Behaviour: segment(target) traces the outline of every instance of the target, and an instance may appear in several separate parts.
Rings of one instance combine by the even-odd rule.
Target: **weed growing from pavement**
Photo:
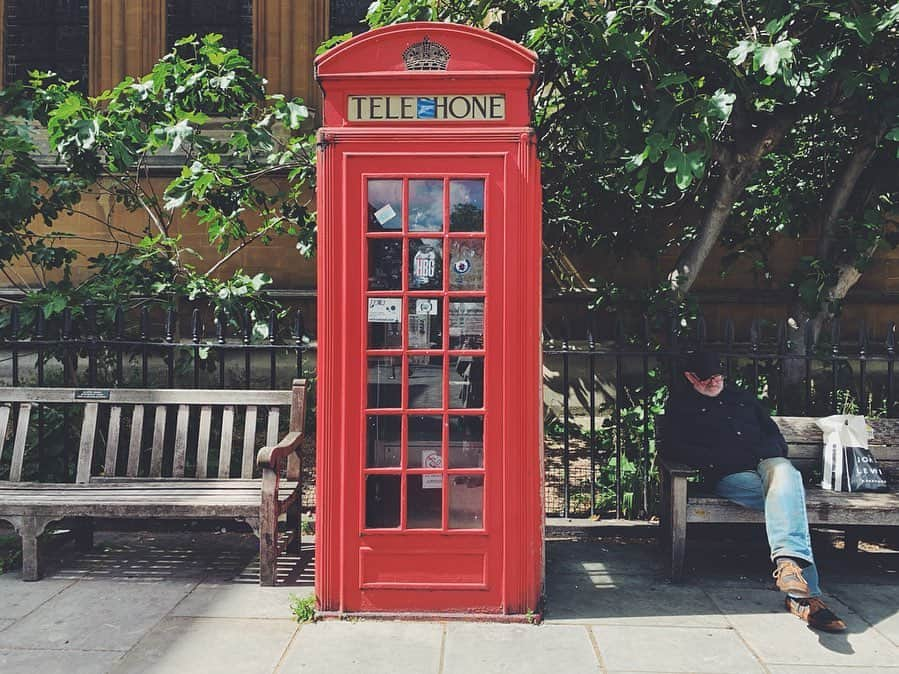
[[[315,622],[315,596],[310,596],[300,597],[294,594],[289,594],[290,603],[290,607],[295,616],[297,621],[301,623]]]

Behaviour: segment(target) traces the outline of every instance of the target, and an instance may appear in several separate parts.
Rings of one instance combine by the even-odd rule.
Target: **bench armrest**
[[[299,451],[303,438],[303,433],[295,431],[296,432],[290,432],[276,445],[272,447],[262,447],[257,454],[257,464],[260,469],[274,469],[279,462],[291,454]]]
[[[689,477],[695,475],[698,471],[698,469],[683,463],[660,457],[658,461],[660,468],[672,477]]]

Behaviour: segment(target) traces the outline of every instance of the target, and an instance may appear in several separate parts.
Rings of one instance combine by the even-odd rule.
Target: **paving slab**
[[[298,626],[292,620],[243,620],[187,618],[167,618],[157,626],[110,671],[115,674],[183,674],[187,672],[226,672],[230,674],[269,674],[274,671]]]
[[[739,595],[728,589],[709,590],[709,594],[741,636],[767,665],[808,665],[838,667],[862,667],[893,666],[899,663],[899,648],[875,630],[848,606],[829,596],[823,597],[828,606],[847,623],[847,633],[830,634],[813,629],[783,608],[783,594],[768,591],[748,589]]]
[[[39,582],[25,582],[21,580],[21,573],[7,573],[0,576],[0,619],[20,619],[48,600],[72,584],[72,580],[45,579]]]
[[[696,627],[676,627],[603,625],[591,627],[604,664],[608,671],[677,672],[691,672],[714,673],[737,672],[742,674],[764,673],[763,666],[732,629],[719,629]]]
[[[845,667],[820,667],[816,666],[780,665],[769,666],[768,671],[772,674],[852,674],[857,671],[860,674],[897,674],[899,671],[899,663],[897,666],[888,668],[876,667],[853,668]]]
[[[470,674],[474,672],[502,673],[507,672],[518,674],[563,671],[581,674],[601,671],[587,628],[579,625],[518,625],[463,623],[448,623],[444,655],[444,674]]]
[[[311,672],[350,674],[435,674],[439,671],[443,626],[438,623],[422,623],[367,621],[325,621],[302,626],[278,669],[278,673]]]
[[[195,583],[173,581],[152,583],[105,581],[82,581],[75,583],[44,603],[35,610],[0,633],[0,648],[66,649],[127,651],[192,589]]]
[[[568,574],[617,574],[622,578],[633,574],[646,575],[661,575],[664,570],[663,560],[658,547],[653,541],[638,540],[632,541],[548,541],[546,545],[547,563],[547,575]]]
[[[617,586],[614,578],[602,577],[586,579],[568,575],[549,578],[547,584],[547,601],[546,622],[551,623],[566,623],[716,627],[725,628],[729,625],[716,606],[702,589],[690,586],[655,583],[645,577],[643,584]]]
[[[830,583],[826,586],[828,591],[856,612],[859,616],[896,645],[899,646],[899,585],[881,585],[834,583]]]
[[[68,674],[106,674],[122,656],[121,652],[98,651],[69,651],[62,653],[57,650],[0,650],[0,670],[5,674],[27,674],[64,672]]]
[[[292,594],[301,597],[313,595],[313,587],[261,587],[256,583],[232,583],[212,584],[205,583],[198,585],[170,614],[179,617],[239,618],[274,619],[293,619],[290,607]]]
[[[0,620],[0,631],[1,631],[6,628],[13,624],[14,624],[15,620]]]

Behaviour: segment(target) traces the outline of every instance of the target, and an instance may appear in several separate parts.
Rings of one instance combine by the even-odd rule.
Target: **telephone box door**
[[[504,231],[503,155],[356,155],[347,157],[347,183],[348,203],[347,242],[360,241],[359,305],[348,308],[347,315],[357,317],[365,340],[352,386],[365,391],[362,412],[355,424],[358,447],[349,453],[347,470],[357,477],[357,485],[346,493],[356,499],[346,511],[356,524],[346,527],[353,550],[346,561],[348,578],[359,577],[358,590],[344,597],[350,610],[393,610],[409,606],[407,592],[427,590],[427,603],[442,610],[495,611],[502,603],[502,451],[498,404],[501,394],[503,293],[502,250],[496,238]]]

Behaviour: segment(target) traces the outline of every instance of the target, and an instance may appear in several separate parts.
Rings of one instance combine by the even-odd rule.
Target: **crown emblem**
[[[412,44],[405,49],[402,56],[407,70],[446,70],[450,54],[448,50],[441,44],[431,41],[426,35],[421,42]]]

